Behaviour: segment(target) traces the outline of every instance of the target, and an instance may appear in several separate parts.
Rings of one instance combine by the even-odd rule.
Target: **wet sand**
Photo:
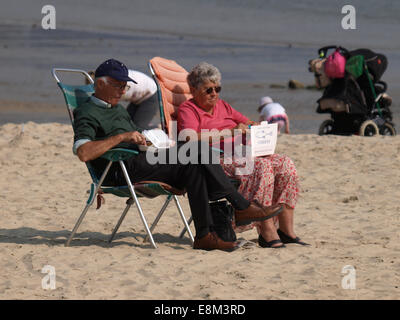
[[[400,12],[400,2],[392,0],[383,0],[378,3],[371,0],[355,0],[351,3],[357,8],[357,30],[344,30],[340,23],[343,17],[341,10],[346,1],[325,2],[319,7],[312,0],[292,1],[273,1],[257,0],[249,2],[221,0],[212,0],[202,3],[195,0],[155,0],[145,4],[141,1],[131,1],[115,0],[111,11],[108,2],[91,0],[66,2],[58,0],[53,2],[57,13],[57,25],[55,30],[45,30],[41,28],[40,3],[25,0],[8,2],[0,12],[0,58],[3,62],[3,69],[0,75],[0,124],[32,120],[40,122],[51,121],[63,122],[61,115],[64,111],[64,101],[50,72],[53,67],[77,68],[87,70],[94,69],[103,61],[111,57],[121,60],[130,67],[149,74],[147,62],[156,55],[175,60],[188,70],[200,61],[209,61],[221,70],[223,90],[220,95],[240,111],[254,119],[259,98],[268,95],[283,105],[292,119],[293,133],[316,133],[321,122],[329,116],[315,114],[317,99],[321,97],[321,92],[306,90],[271,89],[272,83],[286,86],[289,79],[296,79],[309,86],[314,83],[313,75],[308,72],[308,60],[316,58],[318,48],[328,45],[341,45],[350,50],[365,47],[385,54],[390,62],[382,79],[388,83],[388,94],[392,96],[395,121],[399,123],[400,107],[400,64],[399,43],[393,40],[392,34],[400,34],[398,19]],[[35,112],[30,113],[31,103],[52,104],[60,109],[57,115],[46,110],[39,116]],[[15,112],[3,104],[2,100],[28,104],[24,114]]]

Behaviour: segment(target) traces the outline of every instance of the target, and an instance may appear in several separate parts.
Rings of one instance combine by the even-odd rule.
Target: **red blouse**
[[[249,119],[233,108],[226,102],[220,99],[217,102],[212,115],[196,105],[193,99],[189,99],[181,104],[178,110],[178,131],[189,128],[198,132],[202,129],[217,129],[219,130],[235,128],[240,123],[246,123]]]
[[[247,123],[249,119],[233,108],[226,102],[220,99],[217,102],[212,115],[196,105],[193,99],[191,99],[184,102],[179,106],[178,113],[178,132],[184,129],[192,129],[197,132],[201,132],[202,129],[216,129],[220,131],[224,129],[231,129],[235,127],[240,123]],[[225,140],[212,146],[225,150],[225,143],[232,143],[232,149],[236,143],[241,143],[246,144],[246,137],[242,135],[229,138],[225,137]]]

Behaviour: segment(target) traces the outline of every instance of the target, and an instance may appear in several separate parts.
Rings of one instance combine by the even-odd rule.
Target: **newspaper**
[[[173,140],[169,139],[168,135],[162,130],[160,129],[152,129],[150,130],[145,130],[141,133],[146,137],[146,139],[149,143],[148,142],[146,146],[139,146],[140,150],[144,151],[150,149],[163,149],[172,147],[175,143]]]
[[[266,121],[262,121],[260,125],[251,126],[250,130],[251,140],[251,155],[253,158],[261,156],[269,155],[274,154],[277,140],[277,131],[278,125],[275,123],[269,125]]]

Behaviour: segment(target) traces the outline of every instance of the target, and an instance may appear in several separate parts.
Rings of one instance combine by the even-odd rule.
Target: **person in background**
[[[128,69],[128,74],[130,78],[136,79],[137,84],[129,85],[121,98],[121,100],[129,103],[126,108],[131,117],[136,125],[144,129],[151,129],[160,127],[160,120],[158,108],[157,91],[157,86],[154,80],[145,74],[139,71]],[[94,72],[89,70],[88,74],[94,79]],[[86,82],[88,84],[87,79]]]
[[[285,133],[290,135],[290,126],[289,119],[284,108],[281,104],[274,102],[269,96],[265,96],[260,99],[258,110],[259,114],[260,114],[259,121],[266,121],[269,123],[278,123],[278,132],[280,133],[281,129],[285,126]]]

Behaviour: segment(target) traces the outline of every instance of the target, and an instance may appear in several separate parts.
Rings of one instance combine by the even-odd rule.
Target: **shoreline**
[[[4,100],[0,100],[0,125],[12,123],[17,124],[26,123],[30,121],[38,123],[51,123],[70,124],[69,116],[65,104],[57,103],[32,102]],[[308,112],[306,107],[299,107],[299,104],[305,106],[307,98],[296,99],[290,96],[296,93],[287,89],[279,89],[285,98],[278,100],[285,106],[291,122],[291,134],[317,134],[319,127],[323,121],[330,118],[330,114],[319,114],[315,112],[316,107],[312,106]],[[241,112],[252,120],[258,121],[258,114],[255,108],[246,109],[236,108]],[[400,113],[397,107],[394,109],[392,105],[391,109],[393,113],[393,121],[397,129],[400,125]],[[229,103],[232,101],[232,106],[239,105],[243,105],[239,96],[231,96],[226,99]],[[123,101],[122,105],[126,106],[128,104]],[[237,86],[236,84],[231,86],[232,89]],[[258,87],[254,87],[254,90],[258,90]],[[60,100],[63,99],[60,92]],[[255,105],[257,101],[255,101],[251,104]],[[306,92],[311,90],[302,90]]]

